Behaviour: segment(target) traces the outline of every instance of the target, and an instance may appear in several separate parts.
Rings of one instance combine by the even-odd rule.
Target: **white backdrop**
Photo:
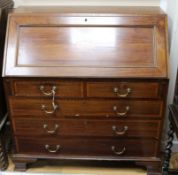
[[[159,6],[159,1],[161,0],[14,0],[15,4],[15,7],[25,5],[25,6],[32,5],[104,5],[111,6],[115,5],[124,6]]]
[[[169,74],[170,80],[169,85],[168,96],[168,100],[167,104],[171,104],[173,101],[174,90],[176,78],[176,75],[178,67],[178,9],[178,1],[172,0],[165,0],[163,1],[167,1],[167,8],[166,10],[168,15],[169,29],[169,42],[170,50],[169,69]],[[178,142],[176,139],[174,142],[173,152],[174,151],[178,152]]]
[[[169,68],[169,83],[168,96],[167,105],[171,104],[173,102],[173,98],[175,89],[174,90],[176,80],[176,76],[178,67],[178,9],[178,0],[161,0],[160,3],[161,7],[167,12],[168,17],[169,35],[169,58],[168,62]],[[178,141],[176,138],[174,141],[173,151],[178,152]],[[166,127],[167,128],[169,123],[168,120],[168,109],[167,112],[167,119],[165,123],[164,138],[167,131]],[[165,145],[165,142],[164,143]]]

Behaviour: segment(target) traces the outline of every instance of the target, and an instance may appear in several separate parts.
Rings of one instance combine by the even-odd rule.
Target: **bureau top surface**
[[[83,6],[55,6],[57,7],[52,6],[48,7],[42,6],[32,6],[24,7],[26,6],[21,6],[21,7],[14,9],[12,12],[13,15],[28,14],[47,14],[63,14],[67,16],[71,15],[72,14],[79,15],[86,14],[84,15],[91,14],[98,14],[96,15],[100,14],[112,16],[128,15],[133,15],[131,16],[138,15],[152,16],[157,15],[165,15],[165,14],[161,8],[157,7],[134,7],[136,6],[130,7],[125,7],[105,6],[87,6],[89,7]]]
[[[105,78],[167,78],[167,23],[165,14],[159,8],[149,7],[21,7],[12,11],[9,17],[3,68],[3,76],[8,77],[22,76],[25,77],[60,77]]]

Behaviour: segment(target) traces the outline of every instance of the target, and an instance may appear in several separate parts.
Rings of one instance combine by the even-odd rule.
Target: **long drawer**
[[[88,82],[87,85],[87,96],[90,97],[97,97],[124,98],[158,98],[160,94],[159,95],[160,89],[160,84],[156,82],[119,82],[115,81],[117,82]]]
[[[101,116],[106,118],[111,117],[121,118],[130,117],[150,117],[148,118],[157,117],[161,117],[162,113],[163,102],[158,100],[157,101],[139,100],[56,100],[54,105],[57,105],[57,108],[53,108],[51,99],[38,99],[18,98],[9,98],[10,109],[11,111],[11,115],[16,116],[32,116],[36,118],[38,116],[46,116],[67,117],[78,117],[82,116],[97,117]]]
[[[19,79],[21,80],[16,80],[12,81],[14,94],[16,96],[33,97],[37,97],[52,96],[52,90],[56,91],[55,92],[55,96],[58,97],[83,97],[83,83],[80,81],[74,80],[76,81],[70,80],[66,80],[58,79],[60,80],[51,79],[45,80],[47,79],[29,80],[26,79],[24,80]]]
[[[158,148],[158,143],[156,140],[152,139],[119,139],[121,140],[115,139],[80,139],[72,137],[73,138],[60,138],[56,139],[48,138],[34,138],[22,137],[18,137],[17,139],[16,137],[17,152],[23,154],[27,153],[34,154],[44,154],[57,155],[82,156],[111,156],[115,157],[126,156],[132,157],[133,156],[140,156],[151,157],[156,156],[156,152]]]
[[[47,119],[42,120],[38,119],[32,119],[18,118],[13,120],[14,127],[14,131],[15,135],[22,136],[49,136],[49,135],[54,137],[57,136],[82,136],[87,137],[85,136],[100,137],[127,137],[150,138],[154,138],[158,139],[159,135],[160,127],[160,121],[154,120],[147,120],[149,121],[143,120],[135,120],[137,121],[124,120],[120,121],[116,120],[77,120],[79,119],[73,120],[57,120],[51,119],[53,120]]]

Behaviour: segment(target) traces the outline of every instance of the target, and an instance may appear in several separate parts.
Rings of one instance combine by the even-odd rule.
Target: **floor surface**
[[[115,162],[97,162],[87,161],[83,162],[79,161],[46,161],[42,160],[32,164],[28,168],[26,172],[27,173],[18,172],[14,172],[14,165],[10,158],[9,161],[9,166],[6,172],[0,172],[0,175],[52,175],[63,175],[61,174],[68,175],[147,175],[146,171],[142,168],[135,168],[132,164],[131,166],[127,165],[127,167],[123,167],[124,164],[120,166]],[[178,169],[178,153],[172,155],[170,163],[170,168],[173,169]]]
[[[146,175],[146,171],[144,169],[140,168],[128,167],[128,165],[127,164],[127,168],[121,166],[118,167],[116,163],[100,162],[93,162],[89,161],[83,162],[77,161],[62,161],[64,162],[58,161],[52,161],[54,162],[48,161],[38,161],[37,163],[33,163],[26,171],[25,175],[27,175],[26,173],[33,173],[33,175],[36,173],[39,175],[39,174],[44,175],[42,174],[49,175],[60,174],[81,175]],[[11,173],[15,175],[22,175],[25,173],[20,173],[16,172],[17,173],[12,173],[14,169],[14,165],[10,159],[10,164],[6,172],[4,172],[0,175],[11,175]]]

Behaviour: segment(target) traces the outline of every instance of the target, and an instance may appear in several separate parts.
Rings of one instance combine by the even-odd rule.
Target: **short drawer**
[[[148,139],[120,139],[122,140],[114,139],[91,139],[69,138],[59,138],[55,139],[49,138],[34,138],[22,137],[18,137],[17,139],[16,137],[17,148],[17,152],[23,154],[27,153],[34,154],[45,154],[63,156],[105,156],[120,157],[125,156],[129,157],[136,156],[140,156],[151,157],[156,156],[156,154],[158,147],[158,143],[156,140]]]
[[[55,96],[58,97],[83,97],[83,84],[81,81],[59,80],[46,80],[41,79],[37,80],[14,80],[13,83],[14,95],[16,96],[35,97],[45,97],[52,96],[52,92],[54,89],[55,93]]]
[[[149,138],[153,138],[158,139],[159,137],[160,125],[160,121],[154,120],[147,120],[149,121],[143,120],[135,120],[137,121],[127,120],[122,121],[114,120],[77,120],[79,119],[71,120],[64,120],[46,119],[42,120],[38,119],[15,118],[13,122],[14,126],[14,131],[15,135],[22,136],[49,136],[53,137],[60,136],[82,136],[87,137],[85,136],[100,137],[128,137]]]
[[[12,116],[25,116],[44,117],[72,117],[76,118],[89,117],[93,117],[93,118],[97,117],[108,118],[113,117],[118,118],[143,117],[147,117],[151,118],[156,117],[162,117],[162,110],[163,102],[158,100],[150,100],[152,101],[144,100],[70,100],[56,100],[54,105],[57,105],[57,108],[53,108],[51,99],[37,99],[19,98],[15,98],[11,97],[13,98],[9,98],[10,107],[10,111]]]
[[[153,82],[88,82],[87,85],[87,96],[90,97],[105,97],[110,98],[108,97],[115,98],[158,98],[159,96],[159,87],[160,87],[159,83]]]

